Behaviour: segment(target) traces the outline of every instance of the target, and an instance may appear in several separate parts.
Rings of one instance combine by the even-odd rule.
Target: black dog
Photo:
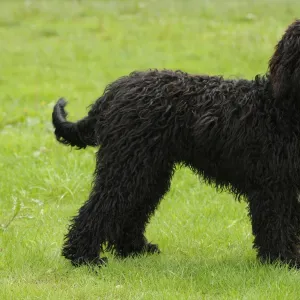
[[[88,263],[101,265],[100,251],[109,250],[121,257],[159,251],[157,245],[148,243],[144,235],[145,227],[160,201],[169,189],[174,167],[177,163],[188,166],[218,188],[229,189],[237,198],[244,197],[248,202],[254,237],[254,245],[262,261],[282,261],[294,266],[300,266],[299,240],[300,222],[300,205],[298,201],[300,186],[300,21],[295,21],[287,30],[278,44],[269,64],[269,71],[264,77],[257,76],[253,81],[243,80],[226,80],[221,77],[189,75],[179,71],[157,71],[135,72],[108,85],[103,95],[91,107],[87,116],[75,123],[66,121],[65,102],[62,98],[55,105],[52,117],[57,140],[62,143],[82,148],[101,145],[98,153],[93,188],[88,200],[73,219],[64,244],[63,255],[77,265]]]

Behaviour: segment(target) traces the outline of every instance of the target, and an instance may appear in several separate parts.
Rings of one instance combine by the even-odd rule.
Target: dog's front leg
[[[297,191],[284,185],[281,190],[277,185],[275,188],[270,188],[260,191],[253,192],[249,197],[249,212],[252,222],[252,228],[254,236],[254,248],[256,248],[258,252],[258,257],[264,262],[270,262],[279,261],[287,263],[291,266],[300,268],[300,256],[299,249],[300,241],[299,237],[300,221],[300,206],[297,199]]]

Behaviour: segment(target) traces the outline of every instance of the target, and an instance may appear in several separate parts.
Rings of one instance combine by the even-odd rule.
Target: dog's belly
[[[228,159],[223,159],[219,156],[215,156],[209,155],[203,151],[198,151],[197,154],[193,157],[192,161],[187,164],[192,167],[192,169],[196,170],[198,174],[210,183],[215,183],[219,186],[227,187],[230,186],[242,192],[244,188],[243,186],[236,184],[239,182],[241,183],[246,181],[247,170],[242,169],[244,165],[241,161],[239,164],[240,157],[235,156],[235,161],[233,162]]]

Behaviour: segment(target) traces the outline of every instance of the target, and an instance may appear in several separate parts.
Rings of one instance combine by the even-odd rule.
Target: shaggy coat
[[[121,257],[159,251],[158,246],[148,243],[144,235],[146,225],[163,197],[169,189],[175,163],[187,166],[217,188],[230,190],[237,198],[244,197],[248,203],[254,237],[254,245],[261,260],[271,262],[278,260],[294,266],[300,266],[299,244],[300,214],[298,195],[300,188],[300,21],[295,21],[286,31],[276,47],[275,52],[269,63],[269,72],[263,77],[258,76],[253,80],[227,80],[217,76],[190,75],[181,71],[157,70],[134,72],[113,82],[107,86],[103,94],[91,107],[86,117],[74,123],[66,121],[65,100],[60,99],[54,107],[53,116],[56,137],[59,142],[80,148],[88,146],[101,146],[98,151],[93,186],[88,200],[80,209],[78,215],[73,218],[65,240],[62,254],[75,265],[104,263],[99,253],[109,249]]]

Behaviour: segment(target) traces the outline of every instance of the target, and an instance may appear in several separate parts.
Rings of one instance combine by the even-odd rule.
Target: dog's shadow
[[[146,280],[158,278],[165,278],[166,280],[193,281],[200,285],[218,285],[225,286],[229,285],[237,288],[242,284],[250,285],[259,282],[265,285],[273,279],[277,279],[281,273],[281,278],[285,278],[285,274],[295,274],[300,277],[300,272],[295,269],[290,269],[285,265],[279,263],[269,264],[263,264],[257,260],[254,253],[250,253],[246,256],[225,258],[189,257],[182,255],[176,256],[161,253],[150,256],[144,256],[133,258],[128,258],[121,260],[109,256],[108,266],[97,269],[97,274],[106,277],[109,273],[109,277],[116,279],[120,277],[120,273],[127,280]]]

